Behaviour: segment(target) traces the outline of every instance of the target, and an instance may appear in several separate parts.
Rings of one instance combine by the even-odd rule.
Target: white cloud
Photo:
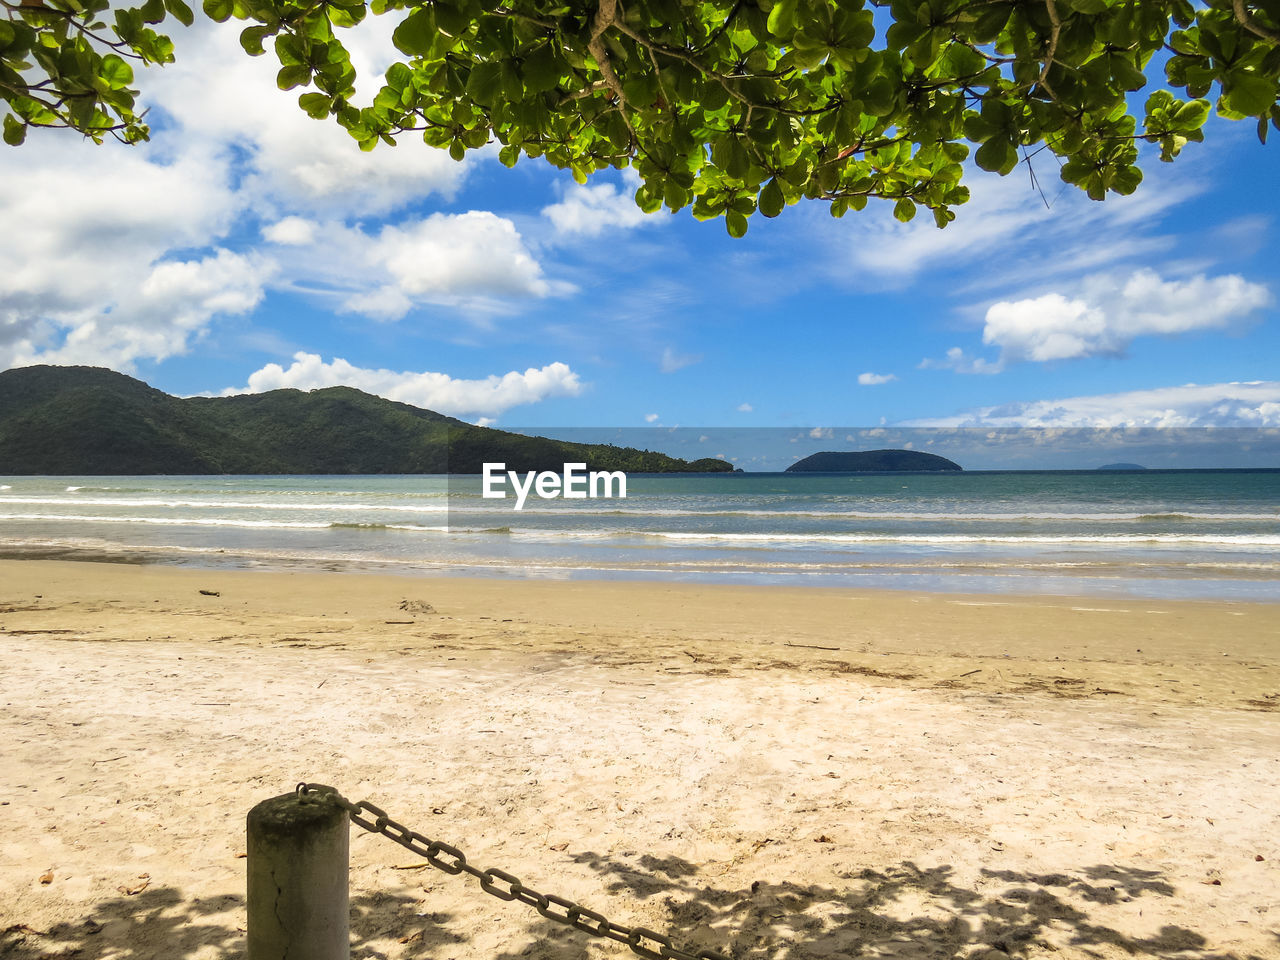
[[[697,363],[702,360],[702,354],[681,354],[667,346],[663,351],[660,363],[660,368],[663,373],[672,373],[683,368]]]
[[[754,407],[749,402],[743,402],[736,407],[736,411],[743,413],[750,413],[754,411]]]
[[[925,360],[921,366],[952,369],[966,373],[995,373],[1012,363],[1054,361],[1123,353],[1135,339],[1145,336],[1172,336],[1201,331],[1227,329],[1272,301],[1268,288],[1233,274],[1211,277],[1201,274],[1183,279],[1164,280],[1151,269],[1139,269],[1126,277],[1099,273],[1084,279],[1077,297],[1055,292],[1016,301],[1000,301],[987,308],[982,343],[999,348],[999,357],[993,361],[969,357],[958,347],[950,349],[945,360]]]
[[[834,432],[831,428],[815,427],[809,431],[808,436],[813,439],[834,439]]]
[[[982,358],[969,356],[961,347],[952,347],[946,351],[945,359],[926,358],[918,365],[920,369],[950,369],[960,373],[973,374],[994,374],[1003,371],[1003,365],[998,362],[992,362]]]
[[[576,289],[564,282],[547,278],[512,221],[487,211],[472,211],[461,214],[434,214],[384,226],[374,234],[332,219],[318,224],[289,217],[272,226],[268,238],[280,244],[287,240],[299,241],[272,251],[295,290],[329,302],[338,312],[355,313],[377,320],[397,320],[422,303],[459,306],[480,314],[501,310],[512,301],[564,295]]]
[[[67,142],[36,135],[22,149],[0,152],[0,221],[12,226],[0,235],[0,367],[36,362],[105,364],[129,371],[137,359],[162,359],[184,351],[216,315],[250,310],[262,296],[262,285],[274,269],[268,259],[231,253],[216,246],[233,221],[238,205],[222,165],[208,157],[185,155],[162,162],[153,147],[126,148],[111,144],[68,149]],[[173,257],[173,250],[209,250],[202,256]]]
[[[262,229],[262,236],[270,243],[289,246],[308,245],[315,241],[317,226],[314,222],[298,216],[289,216]]]
[[[35,363],[100,365],[130,371],[137,359],[161,360],[187,352],[192,342],[203,336],[214,316],[243,314],[255,308],[264,295],[263,285],[275,267],[270,261],[246,257],[221,249],[211,256],[192,261],[165,261],[156,265],[137,290],[128,292],[105,313],[90,311],[59,315],[56,322],[44,323],[45,337],[14,345],[6,358],[12,366]]]
[[[138,72],[143,108],[153,108],[153,142],[128,148],[109,142],[99,147],[57,131],[34,131],[21,150],[0,151],[0,221],[11,226],[0,235],[0,367],[40,361],[94,363],[130,370],[138,359],[160,360],[186,350],[209,331],[218,317],[253,309],[269,279],[287,287],[299,274],[282,267],[290,251],[314,243],[321,216],[372,215],[418,201],[429,192],[451,195],[467,167],[420,143],[364,154],[337,124],[312,122],[296,106],[297,93],[275,88],[273,58],[247,59],[237,42],[238,24],[215,25],[202,20],[194,28],[173,30],[178,63]],[[391,17],[344,35],[369,90],[391,53]],[[248,250],[227,251],[229,233],[247,217],[262,217],[270,224],[263,232],[280,260]],[[375,305],[385,313],[393,308],[386,294]]]
[[[865,372],[858,375],[857,382],[861,385],[867,386],[880,385],[898,380],[895,374],[877,374],[873,372]]]
[[[568,187],[560,201],[542,209],[541,213],[551,221],[558,233],[597,236],[609,228],[632,228],[648,223],[658,223],[658,217],[646,214],[636,205],[633,194],[639,185],[639,176],[629,169],[623,174],[623,184],[598,183]]]
[[[912,427],[1152,428],[1189,427],[1280,427],[1280,381],[1256,381],[1200,385],[1196,384],[985,407],[948,417],[920,419],[901,424]]]
[[[426,219],[402,227],[388,226],[382,232],[372,252],[372,259],[386,268],[404,293],[432,298],[483,295],[544,297],[552,291],[540,267],[529,253],[511,221],[482,210],[457,215],[434,214]]]
[[[173,117],[181,129],[169,142],[181,142],[182,149],[217,154],[234,147],[247,161],[247,173],[239,189],[251,206],[366,216],[387,212],[417,202],[431,192],[452,197],[470,164],[454,162],[444,150],[431,148],[409,134],[394,148],[383,145],[366,154],[334,119],[312,120],[296,104],[300,89],[280,91],[274,80],[280,65],[272,52],[256,59],[246,56],[238,41],[240,23],[214,24],[200,18],[192,29],[171,31],[176,49],[176,63],[138,76],[144,106],[155,106]],[[390,40],[396,17],[370,17],[356,29],[344,30],[342,38],[357,71],[357,103],[369,102],[395,52]]]
[[[583,388],[579,378],[565,363],[557,362],[520,372],[514,371],[477,380],[456,379],[444,373],[397,371],[356,367],[340,357],[326,364],[319,355],[299,352],[288,369],[272,362],[249,376],[247,387],[224,389],[223,395],[263,392],[283,388],[307,390],[344,385],[393,400],[455,416],[465,415],[495,417],[513,407],[538,402],[555,396],[577,396]]]
[[[659,418],[659,414],[655,413],[649,413],[651,414],[646,414],[644,418],[647,423],[655,423]]]

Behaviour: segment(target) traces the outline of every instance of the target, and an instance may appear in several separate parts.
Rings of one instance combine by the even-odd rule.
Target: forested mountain
[[[484,462],[505,462],[508,470],[561,470],[565,462],[585,462],[588,469],[636,472],[722,472],[733,468],[720,460],[685,461],[652,452],[614,446],[571,443],[480,427],[425,409],[387,400],[345,386],[305,391],[290,389],[220,398],[176,398],[126,375],[97,367],[30,366],[0,372],[0,475],[295,474],[479,473]]]

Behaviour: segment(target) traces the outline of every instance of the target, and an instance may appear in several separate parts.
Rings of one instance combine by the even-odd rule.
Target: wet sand
[[[670,932],[678,943],[741,957],[1280,957],[1280,605],[1001,597],[607,582],[546,582],[214,571],[47,561],[0,561],[0,736],[0,957],[205,958],[243,956],[244,813],[303,779],[327,783],[544,891],[576,900],[620,923]],[[390,841],[352,832],[353,957],[629,957],[627,948],[555,926],[526,907],[485,896],[473,883],[428,869]]]

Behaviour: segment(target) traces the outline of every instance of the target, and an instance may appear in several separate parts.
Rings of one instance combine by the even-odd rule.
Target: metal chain
[[[385,811],[366,801],[352,803],[331,786],[304,782],[297,785],[296,793],[301,798],[311,794],[322,794],[346,811],[354,824],[370,832],[384,836],[427,860],[430,865],[450,875],[466,874],[478,879],[482,890],[503,901],[518,901],[535,908],[542,917],[594,936],[607,938],[627,945],[633,953],[650,960],[730,960],[725,955],[709,950],[693,953],[676,948],[669,937],[643,927],[628,927],[617,923],[570,900],[551,894],[543,894],[523,884],[515,876],[495,868],[481,870],[471,865],[462,851],[444,842],[431,839],[389,818]]]

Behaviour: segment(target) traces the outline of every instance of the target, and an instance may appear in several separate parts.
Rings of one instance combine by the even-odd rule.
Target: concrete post
[[[247,960],[350,960],[348,883],[349,863],[349,822],[347,812],[324,793],[300,796],[291,793],[258,803],[247,816]]]

